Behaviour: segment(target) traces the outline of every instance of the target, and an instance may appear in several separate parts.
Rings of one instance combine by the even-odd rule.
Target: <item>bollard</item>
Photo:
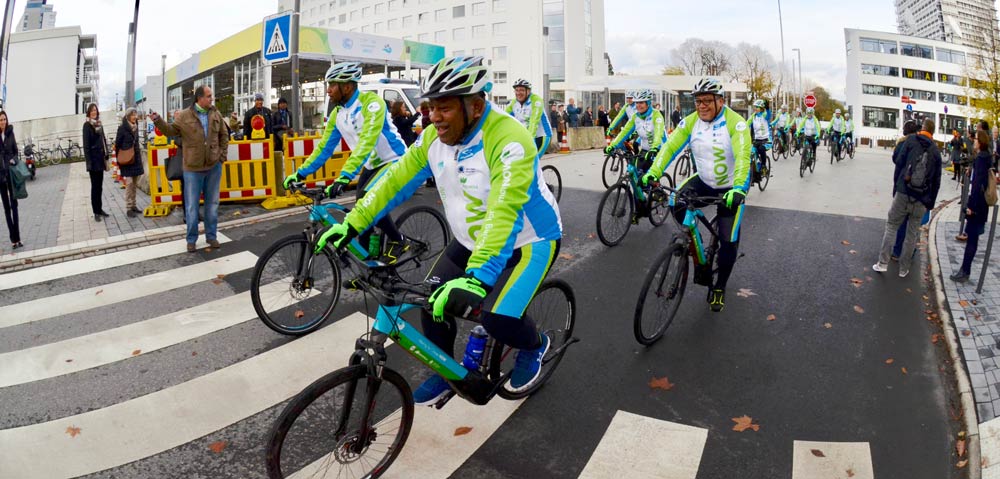
[[[999,207],[994,205],[988,241],[980,276],[976,291],[977,294],[981,294],[986,275],[988,264],[990,258],[993,241],[995,233]]]

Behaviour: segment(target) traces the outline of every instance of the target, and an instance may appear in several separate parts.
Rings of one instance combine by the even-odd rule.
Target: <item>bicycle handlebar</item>
[[[326,199],[326,193],[323,187],[310,188],[306,187],[304,182],[294,182],[289,185],[288,191],[295,193],[300,193],[314,200],[321,200]]]

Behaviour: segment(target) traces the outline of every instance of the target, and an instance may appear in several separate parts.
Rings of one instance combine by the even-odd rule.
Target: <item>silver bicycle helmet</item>
[[[328,69],[325,75],[325,79],[327,83],[334,83],[357,82],[361,81],[362,71],[360,63],[356,62],[342,62],[333,65]]]
[[[646,89],[640,89],[633,92],[633,102],[650,102],[654,99],[654,94],[652,90]]]
[[[758,99],[754,101],[753,106],[753,107],[758,108],[765,108],[765,101],[762,99]]]
[[[717,78],[707,77],[698,81],[695,85],[692,91],[692,95],[711,94],[722,96],[724,92],[722,84]]]
[[[492,84],[489,80],[489,68],[483,65],[483,56],[463,56],[459,57],[444,58],[432,67],[422,84],[422,97],[427,99],[451,96],[462,96],[484,92],[489,92],[492,88]]]
[[[532,84],[527,80],[522,78],[518,78],[513,84],[513,88],[522,87],[526,88],[530,90],[532,89]]]

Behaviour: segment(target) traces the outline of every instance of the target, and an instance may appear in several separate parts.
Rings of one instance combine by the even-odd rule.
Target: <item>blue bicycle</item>
[[[626,172],[617,184],[612,185],[602,196],[598,208],[596,226],[599,239],[607,246],[615,246],[623,240],[632,224],[637,224],[641,218],[648,217],[651,224],[655,227],[662,225],[669,214],[667,194],[657,185],[642,187],[640,177],[645,172],[640,172],[634,161],[627,163]],[[660,184],[672,186],[674,184],[670,175],[664,172],[661,178]]]
[[[302,194],[312,199],[312,205],[306,207],[310,213],[308,226],[300,233],[281,238],[264,251],[256,263],[251,280],[251,299],[255,310],[262,322],[274,331],[287,335],[300,336],[316,330],[329,318],[339,300],[341,285],[341,267],[347,264],[328,251],[314,255],[312,246],[327,228],[340,222],[351,209],[334,202],[323,203],[327,196],[322,188],[305,188],[301,182],[290,186],[289,191]],[[416,206],[406,210],[395,221],[399,230],[405,236],[407,247],[393,268],[402,280],[415,284],[421,283],[437,258],[450,240],[450,233],[443,215],[429,206]],[[367,245],[362,245],[357,238],[349,246],[350,253],[360,261],[374,262],[381,252],[385,239],[379,232],[374,231]]]

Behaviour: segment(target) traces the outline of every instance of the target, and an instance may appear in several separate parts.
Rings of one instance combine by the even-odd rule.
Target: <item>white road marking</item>
[[[706,429],[651,418],[619,410],[612,419],[611,423],[581,474],[579,479],[602,479],[622,477],[672,479],[694,479],[697,474],[708,433]]]
[[[794,441],[792,479],[828,479],[835,478],[874,479],[874,475],[869,443],[865,442],[828,442]]]

